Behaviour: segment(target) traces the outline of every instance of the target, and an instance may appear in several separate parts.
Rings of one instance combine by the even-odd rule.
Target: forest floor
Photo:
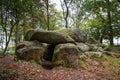
[[[117,53],[113,52],[112,51],[112,55],[108,55],[104,54],[103,55],[102,57],[98,58],[84,54],[84,56],[88,57],[84,60],[81,60],[79,68],[55,68],[50,70],[46,69],[45,69],[41,66],[33,62],[29,62],[18,60],[20,61],[14,61],[14,55],[0,56],[0,80],[120,80],[120,52],[119,54],[117,50]]]

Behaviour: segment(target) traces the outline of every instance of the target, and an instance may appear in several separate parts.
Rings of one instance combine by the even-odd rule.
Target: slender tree
[[[111,4],[109,0],[106,0],[107,4],[107,13],[108,21],[109,33],[108,32],[109,36],[110,44],[112,47],[113,43],[113,28],[111,24],[112,24],[111,19],[112,15],[111,17],[111,8],[110,10],[111,5],[109,4]]]
[[[63,17],[65,21],[65,27],[68,28],[68,22],[69,10],[71,4],[73,0],[62,0],[64,1],[60,0],[62,9],[63,11]]]
[[[49,0],[44,0],[46,9],[47,19],[47,29],[50,30],[50,23],[49,22],[50,19],[49,15],[50,17],[49,12]]]

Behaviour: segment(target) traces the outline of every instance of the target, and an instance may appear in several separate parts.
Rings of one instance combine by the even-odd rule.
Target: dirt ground
[[[94,58],[90,56],[86,55],[85,56],[87,57],[86,60],[80,62],[80,67],[76,68],[62,68],[64,67],[59,68],[55,68],[48,70],[49,69],[44,69],[42,66],[37,64],[33,62],[29,62],[18,60],[20,61],[14,61],[14,56],[12,55],[8,55],[6,56],[0,56],[0,80],[120,80],[120,57],[110,57],[105,55],[104,58]],[[118,54],[120,54],[119,52]]]
[[[11,55],[7,55],[9,56],[1,57],[0,60],[0,80],[120,80],[120,66],[115,67],[113,66],[109,66],[107,61],[99,62],[96,61],[91,59],[87,59],[85,64],[85,62],[84,61],[81,67],[75,69],[73,68],[65,68],[53,69],[49,70],[45,69],[41,66],[32,62],[19,61],[15,61],[13,60],[13,56]]]

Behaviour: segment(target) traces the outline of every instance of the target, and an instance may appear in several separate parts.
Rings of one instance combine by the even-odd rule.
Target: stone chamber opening
[[[52,69],[54,66],[52,62],[52,59],[54,51],[56,45],[54,44],[49,44],[47,47],[43,56],[43,59],[46,61],[42,64],[43,68],[48,69]]]

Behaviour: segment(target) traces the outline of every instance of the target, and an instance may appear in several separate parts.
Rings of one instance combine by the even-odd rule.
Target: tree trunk
[[[32,28],[35,29],[36,27],[35,22],[35,18],[34,13],[31,14],[32,24]]]
[[[102,44],[103,40],[102,36],[100,39],[100,43]]]
[[[13,26],[12,24],[12,28],[11,26],[9,37],[7,34],[8,37],[8,40],[6,42],[5,48],[3,52],[3,54],[5,54],[9,44],[12,34],[15,24]]]
[[[113,44],[113,28],[111,24],[111,16],[110,5],[110,1],[108,0],[107,1],[108,8],[107,12],[108,22],[109,31],[108,35],[109,33],[109,39],[111,47]]]
[[[69,11],[67,6],[67,11],[65,19],[66,22],[65,27],[68,28],[68,15]]]
[[[15,33],[15,54],[17,52],[16,47],[17,49],[19,38],[19,27],[17,22]]]
[[[47,26],[48,30],[50,30],[49,21],[49,0],[46,1],[47,13]]]
[[[3,11],[3,8],[1,6],[1,24],[2,28],[5,33],[5,47],[3,51],[3,55],[6,53],[9,42],[8,39],[7,26],[7,21],[8,17],[7,10]],[[3,16],[5,15],[5,22]]]
[[[69,9],[67,5],[67,4],[66,0],[64,0],[64,1],[66,8],[66,14],[65,18],[64,18],[66,23],[65,26],[67,29],[68,27],[68,21]]]

